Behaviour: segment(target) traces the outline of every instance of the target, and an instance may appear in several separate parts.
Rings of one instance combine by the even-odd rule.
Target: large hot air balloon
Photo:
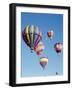
[[[52,39],[54,35],[54,31],[52,30],[50,31],[48,31],[47,34],[50,39]]]
[[[44,69],[48,62],[48,58],[44,57],[41,57],[40,60],[40,64],[42,67]]]
[[[22,37],[25,42],[30,48],[32,50],[34,50],[34,47],[38,45],[37,44],[42,40],[42,33],[40,32],[38,27],[33,25],[27,25],[23,31],[22,33]]]
[[[63,47],[62,43],[56,43],[54,46],[56,52],[59,53],[61,52]]]
[[[37,55],[41,55],[42,54],[45,47],[42,41],[40,41],[34,48],[34,49],[37,54]]]

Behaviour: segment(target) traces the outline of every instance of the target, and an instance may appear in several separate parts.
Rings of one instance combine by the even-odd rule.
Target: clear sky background
[[[41,32],[43,33],[42,40],[45,46],[44,54],[48,59],[48,63],[44,70],[43,69],[39,63],[39,58],[36,54],[35,52],[31,53],[30,49],[23,40],[22,38],[21,41],[21,51],[22,49],[21,53],[22,51],[21,56],[22,54],[21,59],[21,76],[24,77],[42,76],[49,76],[56,75],[56,72],[58,72],[58,75],[62,75],[63,73],[63,50],[60,54],[60,55],[57,54],[54,49],[54,44],[58,42],[64,43],[63,42],[63,15],[61,14],[46,14],[40,13],[42,14],[36,13],[26,13],[22,12],[21,15],[21,31],[23,31],[26,26],[29,25],[33,25],[38,26]],[[47,33],[49,30],[53,30],[54,32],[54,36],[52,40],[49,40],[49,39],[47,35]]]

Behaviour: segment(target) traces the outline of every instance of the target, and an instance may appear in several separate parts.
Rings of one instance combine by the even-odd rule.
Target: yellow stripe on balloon
[[[35,48],[41,47],[45,45],[41,44],[39,46],[38,44]]]
[[[34,50],[37,52],[45,48],[43,47],[45,46],[41,45],[39,46]]]
[[[29,24],[26,28],[26,33],[29,44],[30,42],[29,31]]]
[[[48,58],[44,58],[46,57],[42,58],[39,60],[42,62],[48,62]]]

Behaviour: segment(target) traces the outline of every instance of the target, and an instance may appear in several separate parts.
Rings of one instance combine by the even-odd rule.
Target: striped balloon
[[[42,67],[44,69],[48,62],[48,58],[44,57],[41,57],[40,60],[40,64]]]
[[[32,50],[34,50],[34,47],[38,45],[37,44],[42,40],[42,33],[40,32],[38,27],[33,25],[27,25],[24,29],[22,33],[22,37],[25,42],[31,49]]]

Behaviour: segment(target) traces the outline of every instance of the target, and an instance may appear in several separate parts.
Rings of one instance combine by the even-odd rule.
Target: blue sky
[[[42,76],[49,76],[56,75],[56,73],[57,71],[59,75],[62,75],[63,73],[63,52],[60,53],[60,55],[57,54],[54,49],[54,44],[58,42],[64,43],[63,42],[63,15],[61,14],[52,14],[48,13],[50,14],[36,13],[27,13],[21,12],[21,31],[23,31],[26,26],[29,25],[33,25],[38,26],[41,32],[43,33],[42,40],[45,46],[44,54],[48,59],[48,64],[44,70],[43,69],[40,65],[39,62],[39,58],[36,54],[35,52],[31,53],[30,49],[23,40],[22,38],[21,41],[21,56],[22,54],[21,59],[21,76],[24,77]],[[53,30],[54,32],[54,36],[52,40],[49,40],[49,39],[47,35],[47,33],[49,30]]]

